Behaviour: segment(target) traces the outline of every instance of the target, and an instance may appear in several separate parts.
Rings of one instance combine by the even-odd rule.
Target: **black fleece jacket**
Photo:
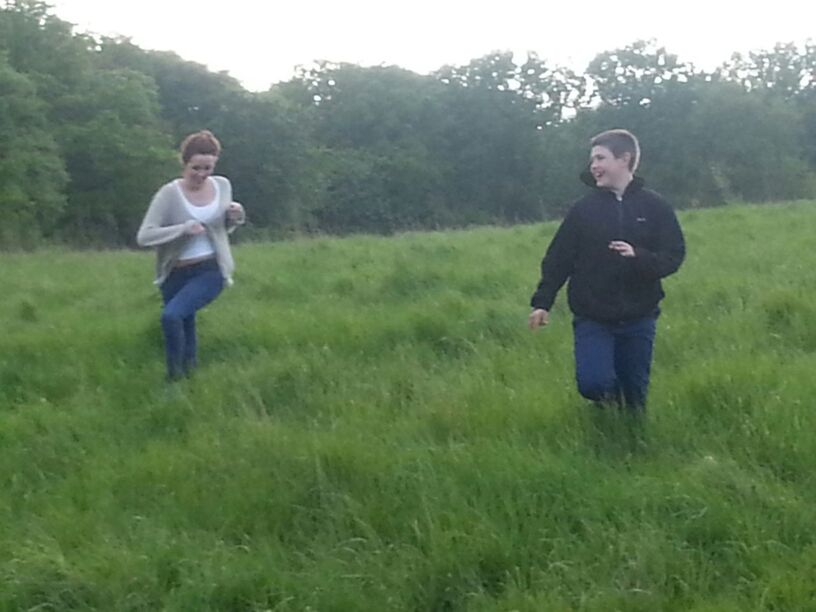
[[[553,239],[541,263],[541,279],[531,301],[532,308],[551,309],[557,293],[568,278],[568,303],[574,315],[603,322],[627,321],[647,316],[654,312],[664,295],[660,280],[678,270],[685,256],[685,243],[681,228],[672,209],[658,193],[644,188],[642,179],[635,176],[619,202],[614,192],[596,187],[572,206]],[[612,240],[621,240],[633,245],[635,257],[624,257],[608,247]],[[594,179],[585,173],[581,179],[594,187]]]

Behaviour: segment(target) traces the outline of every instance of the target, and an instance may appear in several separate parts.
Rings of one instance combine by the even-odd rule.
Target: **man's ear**
[[[624,161],[625,161],[626,165],[630,167],[631,165],[632,155],[631,153],[627,151],[622,154],[620,158]]]

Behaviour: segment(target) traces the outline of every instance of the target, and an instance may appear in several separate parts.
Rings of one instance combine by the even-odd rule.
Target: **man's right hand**
[[[542,326],[546,326],[549,322],[549,313],[547,310],[538,308],[533,310],[529,316],[528,321],[528,325],[531,330],[534,330]]]

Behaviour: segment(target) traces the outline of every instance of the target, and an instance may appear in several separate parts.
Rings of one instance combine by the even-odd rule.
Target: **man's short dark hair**
[[[611,129],[600,133],[591,139],[591,147],[602,146],[610,150],[616,158],[621,158],[624,153],[630,153],[629,168],[633,173],[638,166],[640,159],[640,148],[638,140],[630,131],[623,129]]]

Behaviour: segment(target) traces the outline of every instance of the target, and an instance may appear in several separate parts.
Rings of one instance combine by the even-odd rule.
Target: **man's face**
[[[594,178],[598,187],[611,189],[625,184],[629,181],[631,174],[629,167],[630,153],[624,153],[620,158],[616,158],[613,154],[611,150],[604,146],[595,146],[591,149],[590,160],[590,171]]]

